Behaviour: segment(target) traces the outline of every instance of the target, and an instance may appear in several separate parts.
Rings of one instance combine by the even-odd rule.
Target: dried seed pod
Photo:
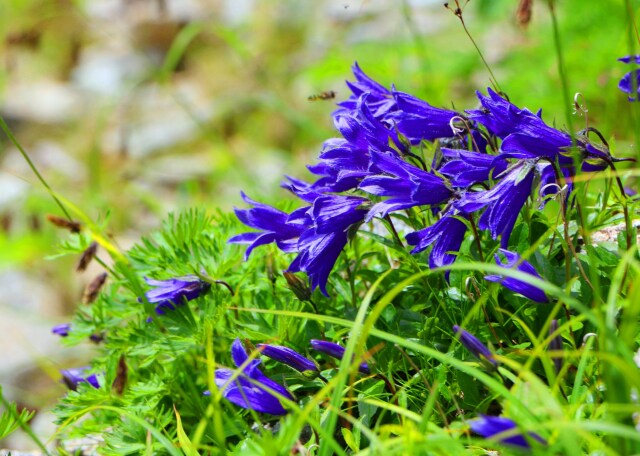
[[[82,300],[84,304],[90,304],[95,301],[97,297],[99,292],[104,284],[107,278],[108,274],[104,272],[100,274],[89,283],[84,292]]]
[[[530,21],[532,16],[532,10],[533,0],[520,0],[516,13],[516,20],[519,26],[526,28]]]
[[[79,261],[76,268],[76,271],[81,272],[85,271],[91,261],[95,256],[97,251],[98,245],[96,242],[92,242],[87,249],[83,252]]]
[[[75,221],[56,216],[52,214],[47,214],[46,219],[51,223],[56,226],[60,228],[66,229],[73,233],[79,233],[82,228],[80,222]]]
[[[119,360],[115,378],[112,384],[112,389],[117,395],[121,396],[123,393],[127,383],[128,377],[128,366],[127,366],[124,354],[121,355]]]

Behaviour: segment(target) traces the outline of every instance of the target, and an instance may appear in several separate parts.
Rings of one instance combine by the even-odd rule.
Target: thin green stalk
[[[67,218],[72,222],[72,218],[62,203],[55,195],[51,188],[40,173],[35,165],[32,161],[27,153],[17,140],[1,115],[0,118],[0,127],[17,149],[18,149],[25,160],[38,179],[50,194]]]
[[[42,451],[45,455],[49,456],[50,454],[46,447],[33,431],[29,425],[23,421],[18,413],[11,406],[11,405],[4,396],[0,389],[0,400],[5,408],[19,424],[21,428],[33,441]]]

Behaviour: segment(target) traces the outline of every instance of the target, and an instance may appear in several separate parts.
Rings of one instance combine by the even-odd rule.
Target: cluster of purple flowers
[[[428,207],[438,217],[432,225],[405,235],[414,255],[431,246],[429,264],[433,269],[454,263],[471,221],[476,217],[479,229],[486,230],[506,249],[519,213],[538,185],[540,198],[552,196],[562,190],[565,199],[571,191],[571,177],[577,173],[600,170],[607,166],[608,153],[581,137],[577,139],[546,124],[538,113],[519,108],[489,88],[487,96],[478,92],[480,108],[463,112],[435,107],[409,94],[386,88],[370,78],[355,64],[353,69],[355,81],[346,83],[353,94],[333,113],[334,125],[343,137],[329,139],[323,144],[318,163],[308,168],[318,179],[311,184],[291,177],[282,185],[303,201],[305,206],[288,213],[251,199],[243,193],[242,198],[252,208],[235,210],[239,221],[256,231],[233,236],[228,242],[247,244],[246,258],[257,246],[274,243],[284,252],[297,254],[287,270],[307,273],[313,291],[318,288],[326,295],[329,274],[350,237],[361,224],[394,212]],[[423,143],[438,141],[440,150],[430,167],[411,149]],[[547,302],[546,296],[540,290],[533,300]],[[511,255],[517,255],[503,250],[511,267]],[[501,281],[508,287],[509,279]]]

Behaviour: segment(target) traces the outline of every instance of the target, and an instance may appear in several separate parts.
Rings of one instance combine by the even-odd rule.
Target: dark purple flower
[[[256,347],[260,350],[262,354],[279,362],[283,363],[304,374],[313,377],[318,371],[316,364],[311,360],[305,357],[294,350],[287,347],[267,344],[258,344]]]
[[[240,407],[274,415],[283,415],[287,413],[280,401],[278,396],[290,400],[294,399],[285,387],[265,376],[258,368],[260,360],[256,359],[250,360],[239,338],[232,343],[231,353],[234,364],[239,368],[240,372],[225,368],[215,369],[215,384],[222,392],[223,397]],[[203,394],[211,394],[207,391]]]
[[[633,71],[626,73],[620,81],[619,80],[618,88],[625,93],[633,95],[628,97],[628,101],[635,101],[639,99],[638,94],[640,91],[640,69],[634,69]],[[617,60],[628,64],[631,63],[640,64],[640,55],[631,55],[620,58]]]
[[[90,370],[90,367],[81,367],[79,368],[73,368],[60,371],[62,375],[62,380],[68,388],[74,391],[77,389],[79,383],[85,382],[97,389],[101,387],[96,374],[85,375],[86,371]]]
[[[343,116],[352,114],[357,108],[358,101],[361,95],[365,93],[369,93],[367,103],[373,115],[377,118],[382,118],[388,115],[388,113],[397,109],[396,103],[389,90],[369,77],[362,71],[357,62],[354,62],[352,69],[353,73],[356,79],[354,82],[346,81],[347,85],[353,94],[346,100],[338,103],[339,109],[332,114],[335,116]]]
[[[494,282],[498,282],[510,290],[520,294],[533,301],[540,303],[548,303],[549,299],[544,292],[538,287],[517,279],[500,275],[487,275],[484,279]],[[501,266],[508,269],[516,268],[518,270],[538,279],[542,279],[533,266],[528,261],[524,260],[516,253],[502,248],[498,251],[506,257],[506,263],[502,262],[498,254],[495,255],[496,262]]]
[[[60,336],[61,337],[66,337],[68,336],[71,329],[71,324],[69,323],[64,323],[56,325],[51,329],[52,333]]]
[[[549,335],[553,337],[548,345],[548,349],[552,351],[562,351],[563,345],[562,336],[558,332],[558,322],[555,318],[551,322],[549,329]],[[556,372],[559,372],[562,367],[563,361],[563,357],[560,355],[553,355],[552,357],[554,364]]]
[[[495,435],[498,441],[506,444],[517,446],[524,448],[530,448],[529,439],[533,439],[544,445],[547,444],[545,440],[537,434],[530,432],[526,434],[528,439],[520,432],[507,437],[500,437],[500,434],[519,428],[515,422],[508,418],[497,416],[480,415],[477,419],[469,421],[471,430],[485,438],[493,438]]]
[[[496,156],[488,155],[483,153],[452,149],[443,148],[442,151],[445,162],[438,170],[440,173],[449,178],[452,185],[456,187],[467,187],[477,183],[484,182],[501,174],[507,169],[507,162],[504,160],[496,160]]]
[[[400,133],[409,139],[412,144],[416,145],[423,141],[433,141],[439,138],[450,138],[458,135],[453,131],[451,124],[451,119],[455,117],[460,117],[460,114],[455,111],[435,107],[426,102],[411,95],[402,92],[394,91],[393,95],[397,103],[399,112],[393,117],[389,121],[394,123]]]
[[[367,211],[359,207],[368,201],[355,196],[325,195],[316,199],[312,207],[306,209],[305,216],[311,219],[312,226],[301,234],[297,244],[298,255],[288,268],[288,272],[305,272],[309,277],[312,291],[319,287],[323,294],[328,295],[326,288],[329,274],[338,258],[348,241],[348,231],[354,226],[362,222]]]
[[[535,165],[530,162],[524,162],[513,167],[492,189],[478,192],[468,192],[458,201],[453,205],[460,211],[467,214],[481,209],[486,208],[479,220],[478,225],[481,229],[488,229],[495,240],[501,234],[501,246],[506,248],[513,227],[521,210],[531,193],[534,180]]]
[[[454,262],[457,256],[454,252],[458,252],[466,234],[467,226],[464,222],[455,217],[453,212],[449,211],[442,216],[436,223],[429,227],[406,235],[406,239],[409,244],[416,246],[410,253],[414,254],[418,253],[426,249],[429,245],[433,244],[432,250],[429,256],[429,264],[430,268],[436,268],[451,264]],[[449,274],[449,270],[445,275],[448,280]]]
[[[453,330],[458,336],[459,334],[460,341],[476,358],[483,360],[483,358],[495,366],[499,365],[493,353],[481,342],[473,335],[457,325],[453,325]]]
[[[175,306],[183,304],[185,300],[190,301],[197,298],[210,289],[210,284],[203,281],[194,275],[192,275],[165,280],[157,280],[145,278],[146,283],[156,288],[144,293],[148,302],[156,304],[155,310],[158,315],[164,315],[166,310],[175,310]]]
[[[346,349],[339,344],[327,341],[312,339],[310,342],[311,348],[315,350],[326,354],[334,358],[341,360],[344,356]],[[359,367],[359,371],[365,374],[369,374],[370,370],[366,362],[362,362]]]
[[[371,152],[372,163],[382,174],[367,177],[359,184],[359,189],[377,196],[389,197],[390,198],[374,205],[365,219],[366,222],[377,215],[384,216],[390,212],[407,209],[417,206],[442,204],[451,197],[452,191],[444,179],[421,169],[394,156],[375,152]]]
[[[521,109],[508,101],[490,88],[487,88],[488,96],[483,96],[481,92],[476,92],[482,106],[481,109],[466,111],[469,119],[476,121],[485,126],[490,133],[501,138],[504,138],[511,134],[526,128],[531,125],[538,125],[542,120],[528,109]]]
[[[242,193],[242,198],[247,203],[255,206],[250,209],[235,209],[236,216],[244,224],[252,228],[258,229],[263,231],[245,233],[235,236],[228,240],[229,243],[250,244],[245,253],[246,260],[255,247],[275,242],[279,249],[285,252],[289,252],[296,251],[297,239],[304,228],[300,226],[289,224],[287,222],[289,214],[262,203],[250,199],[246,194]]]

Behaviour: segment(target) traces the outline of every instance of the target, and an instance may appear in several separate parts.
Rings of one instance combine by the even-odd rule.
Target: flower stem
[[[14,145],[19,151],[27,163],[38,179],[55,201],[69,221],[73,221],[70,215],[60,200],[55,196],[54,192],[40,173],[35,165],[32,161],[27,153],[17,140],[2,116],[0,116],[0,127]]]

